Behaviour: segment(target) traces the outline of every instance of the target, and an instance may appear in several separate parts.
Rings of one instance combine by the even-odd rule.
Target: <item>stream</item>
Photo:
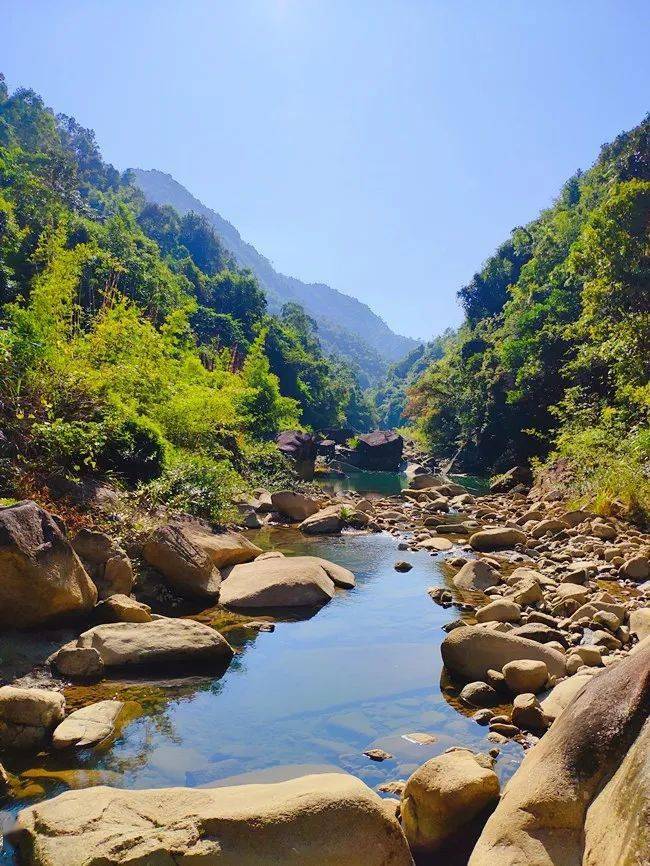
[[[197,614],[201,621],[216,623],[238,652],[222,678],[193,677],[168,681],[106,680],[95,686],[76,686],[65,690],[69,709],[109,697],[138,701],[143,711],[126,724],[111,744],[96,749],[8,758],[2,762],[19,780],[18,796],[4,805],[3,826],[8,827],[19,808],[72,787],[105,784],[129,787],[196,786],[282,779],[323,768],[341,768],[356,775],[373,788],[385,781],[407,778],[419,764],[455,745],[486,751],[494,745],[486,739],[487,729],[478,725],[441,684],[442,667],[439,645],[445,633],[440,626],[459,615],[455,608],[444,609],[431,602],[426,589],[449,582],[442,555],[397,551],[397,540],[390,535],[347,532],[340,536],[308,537],[288,528],[266,528],[246,534],[263,548],[325,557],[355,572],[357,588],[338,592],[330,603],[306,618],[275,619],[275,632],[267,633],[241,627],[241,619],[217,607]],[[515,742],[502,746],[496,768],[503,781],[515,771],[523,751]],[[381,763],[371,760],[362,753],[369,748],[383,749],[394,757]],[[414,566],[409,573],[399,573],[393,568],[396,559],[408,559]],[[436,741],[423,745],[408,737],[413,733],[431,734]],[[0,855],[0,864],[14,863],[12,852],[7,845]],[[382,477],[371,491],[356,486],[363,493],[386,493]],[[391,484],[402,484],[398,476],[392,475]],[[23,634],[19,641],[37,640]]]

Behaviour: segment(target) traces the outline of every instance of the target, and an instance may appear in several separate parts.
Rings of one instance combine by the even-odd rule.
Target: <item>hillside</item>
[[[566,459],[573,474],[577,493],[593,501],[614,503],[650,515],[650,130],[650,118],[603,147],[593,167],[568,179],[554,204],[526,226],[518,227],[459,294],[466,318],[456,337],[447,341],[444,357],[432,364],[411,390],[409,410],[432,449],[441,456],[457,457],[456,465],[470,471],[503,470],[517,461]]]
[[[318,324],[319,336],[325,350],[341,355],[346,360],[357,365],[370,381],[376,382],[384,372],[387,363],[397,361],[418,345],[417,341],[394,333],[367,305],[322,283],[305,283],[298,279],[277,272],[266,258],[242,239],[236,228],[218,213],[205,205],[170,175],[157,170],[132,169],[134,179],[150,202],[172,205],[181,215],[193,211],[205,217],[218,234],[227,250],[231,252],[238,264],[253,271],[267,295],[270,310],[275,313],[287,301],[299,302]]]

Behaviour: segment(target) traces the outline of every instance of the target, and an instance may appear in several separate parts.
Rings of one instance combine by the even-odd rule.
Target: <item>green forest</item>
[[[181,216],[170,207],[148,204],[128,176],[103,161],[93,133],[65,115],[55,115],[32,90],[20,89],[11,94],[0,76],[0,482],[5,495],[34,493],[49,475],[113,474],[130,485],[144,486],[149,497],[216,519],[222,518],[234,492],[288,470],[272,442],[280,428],[349,425],[362,431],[373,426],[373,410],[348,364],[324,356],[313,321],[297,304],[286,304],[278,316],[268,315],[265,296],[251,272],[237,267],[204,217],[191,213]]]
[[[444,356],[434,361],[409,389],[407,412],[424,441],[435,454],[452,460],[459,471],[499,472],[521,462],[552,463],[560,458],[571,476],[574,493],[606,510],[615,504],[647,517],[650,507],[650,118],[604,147],[593,167],[568,179],[554,204],[528,225],[517,227],[459,294],[466,318],[457,333],[444,339]]]

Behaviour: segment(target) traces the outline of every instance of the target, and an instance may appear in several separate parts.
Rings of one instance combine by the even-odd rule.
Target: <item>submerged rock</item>
[[[62,616],[89,612],[97,601],[97,590],[66,537],[60,521],[30,500],[0,509],[0,626],[8,628],[22,628],[38,625]]]
[[[326,773],[269,784],[256,784],[208,789],[123,790],[103,787],[68,792],[20,812],[13,838],[28,866],[86,866],[90,861],[108,866],[125,866],[126,862],[148,864],[199,863],[209,866],[257,866],[274,863],[293,866],[412,866],[411,854],[399,824],[379,796],[358,779],[343,773]]]

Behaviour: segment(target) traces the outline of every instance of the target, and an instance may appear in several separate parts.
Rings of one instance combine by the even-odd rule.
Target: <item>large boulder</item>
[[[283,516],[295,521],[303,521],[318,511],[320,506],[318,502],[313,498],[301,493],[293,491],[284,490],[272,493],[272,502],[274,509]]]
[[[488,563],[479,559],[466,562],[452,580],[454,584],[458,589],[469,591],[483,591],[498,584],[501,579],[498,571]]]
[[[362,469],[376,471],[393,471],[397,470],[402,459],[404,442],[402,436],[394,431],[374,431],[370,433],[364,434],[357,437],[357,443],[354,450],[356,457],[355,465]]]
[[[348,588],[354,585],[354,576],[346,569],[317,557],[297,556],[266,559],[248,564],[235,566],[229,573],[222,585],[221,602],[224,606],[239,608],[310,607],[322,605],[333,598],[336,585]]]
[[[647,758],[647,722],[650,697],[650,642],[617,664],[594,676],[556,720],[540,742],[528,752],[521,765],[509,782],[498,806],[488,821],[469,861],[469,866],[522,866],[615,866],[640,866],[647,861],[647,811],[650,800]]]
[[[123,622],[99,625],[81,634],[77,640],[65,646],[51,658],[51,663],[64,675],[72,676],[69,656],[79,652],[83,658],[92,651],[96,652],[103,668],[119,668],[127,666],[141,666],[194,665],[211,663],[218,667],[228,664],[234,652],[223,636],[213,628],[193,620],[175,619],[161,617],[149,622],[139,623]]]
[[[525,533],[518,529],[507,527],[494,527],[486,529],[480,530],[469,537],[469,545],[475,550],[482,551],[491,551],[512,548],[519,544],[525,544],[527,537]]]
[[[298,528],[303,532],[307,534],[335,534],[340,532],[344,523],[342,515],[342,505],[331,505],[319,510],[300,523]]]
[[[61,693],[39,688],[23,688],[3,685],[0,689],[0,748],[12,750],[35,750],[46,744],[53,728],[63,719],[65,710],[65,699]]]
[[[212,532],[199,524],[177,522],[158,527],[143,546],[143,554],[147,562],[163,574],[167,580],[179,594],[185,597],[214,598],[218,597],[221,580],[220,569],[252,560],[263,551],[241,534],[232,531]]]
[[[13,837],[27,866],[88,866],[90,862],[107,866],[184,863],[205,866],[344,866],[412,866],[412,858],[399,823],[379,797],[360,780],[343,773],[322,773],[281,782],[205,789],[126,790],[98,787],[69,792],[21,811]]]
[[[99,599],[103,599],[115,594],[123,594],[128,596],[133,586],[134,579],[131,561],[124,550],[105,533],[82,528],[71,541],[72,545],[98,590]]]
[[[499,798],[499,780],[495,773],[470,751],[463,749],[457,749],[431,759],[417,769],[407,781],[401,800],[401,815],[403,827],[411,849],[417,853],[435,852],[449,836],[457,832]]]
[[[0,508],[0,626],[7,628],[21,628],[35,626],[65,615],[85,613],[92,609],[97,600],[97,590],[69,542],[59,521],[31,501],[24,501],[12,506]]]
[[[52,741],[54,748],[63,749],[70,747],[85,748],[96,745],[106,740],[115,733],[117,723],[126,706],[123,702],[116,700],[104,700],[82,708],[73,712],[60,723],[54,731]]]
[[[299,476],[305,480],[312,480],[313,478],[318,445],[315,435],[301,431],[290,430],[279,433],[276,441],[278,448],[283,455],[293,461],[295,465],[295,469]]]
[[[534,641],[484,628],[463,626],[455,629],[446,636],[441,645],[442,657],[446,668],[453,674],[469,681],[486,680],[488,670],[501,671],[506,664],[513,661],[524,660],[543,661],[546,665],[549,673],[555,676],[565,676],[565,658],[563,654],[552,648]]]

